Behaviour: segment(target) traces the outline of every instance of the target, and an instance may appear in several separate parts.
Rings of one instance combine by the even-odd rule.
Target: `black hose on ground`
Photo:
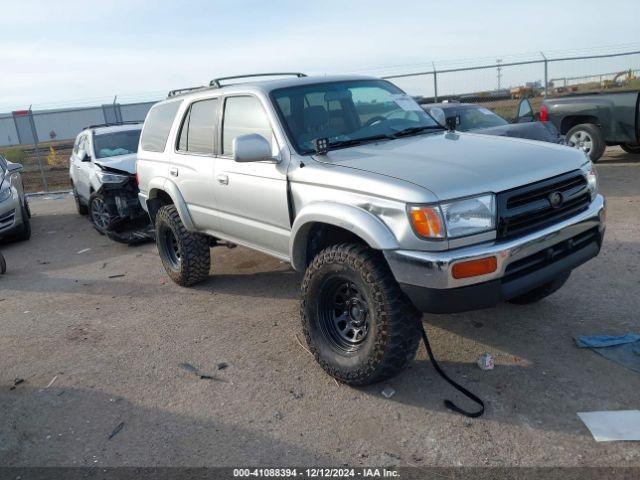
[[[485,406],[483,401],[479,397],[457,383],[448,376],[442,369],[434,357],[425,329],[421,321],[420,323],[420,327],[424,344],[431,362],[437,372],[451,385],[463,394],[481,406],[479,410],[475,412],[470,412],[463,409],[454,404],[452,401],[445,399],[444,402],[445,407],[454,412],[459,413],[467,417],[474,418],[480,417],[485,412]]]

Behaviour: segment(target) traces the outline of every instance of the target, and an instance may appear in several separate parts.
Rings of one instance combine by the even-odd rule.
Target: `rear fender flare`
[[[156,177],[151,180],[148,185],[148,189],[149,195],[147,201],[147,206],[151,200],[156,198],[159,192],[162,191],[169,195],[179,215],[182,222],[187,230],[195,233],[196,229],[184,199],[181,194],[176,184],[170,180],[160,177]]]

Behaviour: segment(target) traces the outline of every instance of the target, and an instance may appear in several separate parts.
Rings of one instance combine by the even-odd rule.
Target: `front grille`
[[[526,275],[557,261],[585,247],[592,242],[599,242],[599,232],[597,227],[595,227],[529,256],[509,264],[505,270],[505,274],[501,280],[503,282],[509,281],[522,276]]]
[[[496,197],[498,212],[498,238],[510,238],[525,234],[548,226],[571,217],[587,209],[591,199],[586,179],[580,170],[572,172],[521,187],[498,193]],[[552,205],[551,195],[558,197],[558,193],[563,200],[558,204]]]
[[[13,209],[8,212],[7,213],[0,216],[0,230],[8,227],[12,225],[13,225],[15,216],[15,210]]]

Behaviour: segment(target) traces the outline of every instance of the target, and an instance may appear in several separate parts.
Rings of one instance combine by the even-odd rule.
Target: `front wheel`
[[[27,201],[25,197],[25,203],[21,205],[22,220],[22,224],[18,228],[14,235],[14,239],[18,241],[25,241],[30,239],[32,231],[30,221],[30,213]]]
[[[625,144],[621,144],[620,146],[625,152],[633,154],[640,154],[640,145],[636,144],[632,144],[626,143]]]
[[[403,294],[380,253],[360,244],[344,244],[329,247],[318,254],[307,269],[302,283],[300,309],[303,330],[308,346],[318,362],[326,372],[340,381],[353,385],[363,385],[378,382],[394,376],[412,361],[416,353],[421,335],[419,326],[421,315]]]
[[[209,241],[208,237],[201,234],[190,232],[185,228],[174,205],[167,205],[160,208],[155,218],[156,242],[160,257],[167,273],[176,284],[183,286],[191,286],[208,278],[211,263]]]
[[[566,136],[567,144],[583,150],[589,157],[592,162],[596,163],[604,153],[606,146],[600,130],[598,126],[594,124],[580,124],[575,126],[568,131]]]
[[[96,230],[103,235],[105,235],[111,223],[111,216],[106,202],[102,195],[94,192],[89,199],[89,212],[92,223]]]

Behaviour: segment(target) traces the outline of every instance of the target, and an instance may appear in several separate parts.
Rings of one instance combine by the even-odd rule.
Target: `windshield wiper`
[[[444,130],[444,127],[437,125],[424,125],[422,126],[411,127],[401,130],[400,130],[393,134],[392,137],[395,138],[412,135],[418,133],[429,130]]]

